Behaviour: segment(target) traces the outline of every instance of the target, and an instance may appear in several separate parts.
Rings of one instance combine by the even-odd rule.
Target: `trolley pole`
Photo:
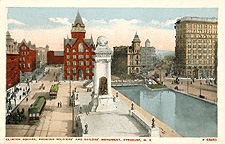
[[[70,89],[69,88],[70,98],[72,97],[72,133],[76,132],[75,131],[74,124],[74,99],[72,95],[71,94],[71,79],[70,81],[70,85],[69,83]]]

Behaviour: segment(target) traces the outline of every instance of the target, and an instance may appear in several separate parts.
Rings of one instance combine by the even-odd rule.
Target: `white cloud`
[[[163,28],[170,27],[171,25],[175,25],[174,24],[178,18],[174,18],[176,19],[170,19],[164,22],[160,22],[157,20],[152,20],[150,23],[150,25],[152,25]]]
[[[57,17],[55,18],[49,18],[49,20],[56,23],[60,23],[66,25],[70,25],[70,21],[69,23],[68,18],[61,18]]]
[[[98,37],[102,35],[106,36],[109,42],[109,45],[111,48],[115,46],[126,45],[128,46],[132,44],[132,41],[137,30],[137,32],[141,40],[141,44],[143,47],[147,38],[151,41],[151,45],[157,49],[174,50],[175,44],[175,30],[172,30],[160,27],[156,28],[139,20],[135,19],[131,20],[119,19],[112,19],[106,22],[104,19],[96,20],[88,20],[83,17],[83,21],[86,27],[86,38],[89,39],[92,34],[95,44]],[[57,50],[63,50],[63,38],[66,38],[67,36],[71,37],[70,31],[71,29],[71,25],[66,25],[51,29],[43,29],[25,30],[15,29],[11,31],[12,37],[20,42],[23,39],[30,40],[38,46],[45,46],[47,43],[50,47],[50,49]],[[165,26],[173,24],[173,20],[167,20],[164,25]],[[49,20],[60,22],[60,19],[54,19]],[[160,24],[158,21],[152,21],[156,24]],[[65,18],[64,20],[68,22]]]
[[[21,22],[14,19],[9,19],[7,20],[8,24],[12,24],[21,25],[25,25],[25,24]]]

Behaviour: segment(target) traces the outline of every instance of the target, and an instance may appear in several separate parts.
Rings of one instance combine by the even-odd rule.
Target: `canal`
[[[187,95],[176,92],[170,90],[158,91],[151,91],[146,88],[142,86],[128,86],[126,87],[114,87],[114,88],[147,111],[154,116],[169,126],[174,130],[181,135],[185,137],[217,137],[217,105],[200,100]]]

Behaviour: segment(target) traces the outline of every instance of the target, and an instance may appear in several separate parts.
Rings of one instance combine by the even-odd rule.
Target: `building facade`
[[[20,82],[20,77],[19,62],[19,58],[18,51],[17,42],[14,41],[14,39],[12,39],[10,34],[9,31],[7,31],[6,36],[6,89],[8,89],[12,87]]]
[[[140,63],[141,57],[141,51],[140,53],[141,49],[140,44],[141,42],[138,35],[137,36],[137,31],[132,42],[132,46],[128,48],[130,49],[128,51],[127,55],[128,54],[127,58],[128,58],[127,62],[128,74],[140,74],[141,62]]]
[[[216,61],[217,41],[218,41],[217,36],[217,25],[218,23],[216,18],[207,18],[187,17],[183,17],[185,18],[178,19],[175,24],[176,34],[176,44],[175,48],[176,62],[176,74],[180,76],[192,77],[201,78],[211,78],[216,76],[216,65],[217,59]]]
[[[94,75],[94,64],[95,60],[94,58],[95,54],[94,49],[95,51],[95,46],[92,37],[92,35],[90,39],[85,39],[85,32],[86,34],[85,26],[83,22],[79,13],[78,11],[75,21],[72,25],[71,35],[71,39],[68,38],[64,39],[64,79],[67,80],[75,80],[73,81],[79,80],[92,79]]]
[[[47,54],[47,62],[48,66],[50,64],[64,64],[64,51],[48,51]]]
[[[27,44],[25,40],[23,40],[19,45],[18,43],[19,51],[19,68],[21,72],[33,72],[36,68],[36,48],[35,43],[33,46],[30,41]]]
[[[141,50],[141,72],[144,73],[148,72],[153,69],[155,64],[156,64],[156,54],[155,49],[154,47],[150,47],[150,42],[148,38],[145,42],[145,47],[142,47]]]
[[[47,52],[49,51],[49,47],[47,44],[46,47],[40,47],[36,48],[37,56],[37,61],[36,62],[37,68],[42,68],[47,65]]]

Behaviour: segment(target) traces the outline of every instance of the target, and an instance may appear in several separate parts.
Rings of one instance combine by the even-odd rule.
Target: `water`
[[[113,87],[117,90],[123,94],[150,113],[163,122],[169,126],[174,130],[181,135],[185,137],[217,137],[217,105],[206,102],[186,95],[172,91],[168,90],[162,91],[151,91],[146,88],[142,86],[131,86],[127,87]]]

